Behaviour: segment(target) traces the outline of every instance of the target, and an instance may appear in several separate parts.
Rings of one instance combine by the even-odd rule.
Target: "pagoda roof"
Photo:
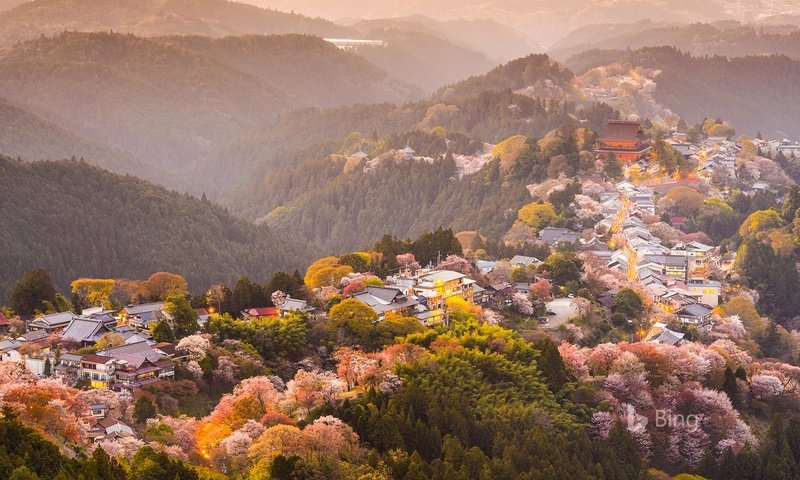
[[[641,124],[637,122],[614,120],[609,120],[607,126],[606,131],[603,137],[598,140],[602,142],[615,141],[643,142],[649,138],[642,132]]]

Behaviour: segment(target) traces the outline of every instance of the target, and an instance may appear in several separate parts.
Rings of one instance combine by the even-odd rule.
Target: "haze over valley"
[[[800,7],[789,0],[512,0],[458,1],[314,0],[0,0],[0,480],[421,480],[482,479],[780,480],[800,478]]]

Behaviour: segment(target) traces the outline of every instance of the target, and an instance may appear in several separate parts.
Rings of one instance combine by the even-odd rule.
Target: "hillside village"
[[[573,188],[568,211],[583,224],[553,222],[543,215],[537,229],[517,243],[510,257],[487,254],[480,233],[440,231],[428,234],[428,262],[422,266],[411,251],[422,239],[410,243],[387,237],[371,251],[321,259],[310,266],[304,280],[297,278],[291,295],[278,290],[230,312],[230,299],[211,291],[189,302],[181,296],[113,308],[106,291],[113,281],[88,282],[82,298],[100,298],[100,304],[21,319],[0,315],[2,363],[21,366],[37,376],[90,392],[114,392],[136,409],[126,411],[106,394],[89,395],[80,412],[81,438],[108,446],[110,442],[150,435],[138,424],[152,406],[150,389],[165,382],[190,382],[222,375],[234,384],[243,367],[233,367],[232,373],[221,372],[228,353],[209,361],[204,351],[216,344],[230,350],[232,338],[253,342],[233,332],[276,326],[272,342],[281,343],[281,329],[293,322],[303,324],[302,332],[320,325],[337,330],[336,344],[362,346],[382,327],[391,337],[452,324],[453,317],[473,316],[490,325],[510,327],[527,338],[550,338],[567,346],[593,337],[609,345],[646,343],[671,348],[697,349],[698,342],[706,344],[743,336],[742,311],[724,307],[732,302],[758,303],[759,293],[742,284],[736,271],[738,253],[712,241],[708,232],[685,233],[688,209],[738,196],[777,199],[788,194],[788,183],[770,159],[740,153],[744,150],[792,159],[798,147],[790,142],[705,136],[694,140],[677,133],[657,138],[662,146],[657,148],[638,121],[610,120],[604,136],[598,138],[594,152],[597,172],[549,181],[546,199]],[[331,402],[352,388],[349,377],[341,378],[341,349],[335,355],[340,364],[338,380],[324,369],[333,359],[323,346],[312,352],[299,342],[292,350],[300,368],[292,383],[305,371],[320,375]],[[419,157],[408,142],[405,148],[372,161],[360,148],[354,156],[366,171],[382,160],[433,162],[433,158]],[[692,166],[670,176],[654,156],[653,149],[668,146],[678,164]],[[380,247],[396,253],[389,269],[381,263]],[[606,165],[617,162],[621,170],[612,178]],[[568,368],[571,364],[569,350],[561,350]],[[532,197],[542,193],[540,186],[531,185]],[[537,201],[534,210],[550,204]]]

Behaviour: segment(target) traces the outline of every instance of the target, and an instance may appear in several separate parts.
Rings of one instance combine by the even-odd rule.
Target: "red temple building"
[[[621,162],[635,162],[645,157],[650,149],[650,139],[643,134],[640,123],[635,121],[631,121],[609,120],[604,137],[599,139],[594,153],[605,160],[613,153]]]

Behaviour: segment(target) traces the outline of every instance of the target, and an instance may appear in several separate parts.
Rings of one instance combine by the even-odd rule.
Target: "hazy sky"
[[[549,44],[575,28],[592,23],[630,22],[646,18],[656,21],[703,22],[725,19],[754,20],[760,17],[778,14],[800,13],[800,1],[796,0],[404,0],[242,0],[256,5],[322,17],[337,21],[355,18],[382,18],[421,14],[442,20],[456,18],[491,18],[516,27],[530,38],[544,44]]]

